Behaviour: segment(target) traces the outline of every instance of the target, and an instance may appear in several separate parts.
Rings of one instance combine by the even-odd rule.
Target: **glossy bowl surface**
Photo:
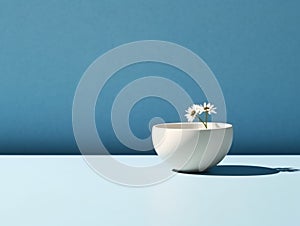
[[[200,172],[218,164],[227,154],[231,146],[233,138],[233,128],[231,124],[218,122],[210,122],[206,129],[202,123],[166,123],[153,126],[152,131],[152,140],[155,150],[160,158],[168,162],[171,168],[183,171],[198,171]]]

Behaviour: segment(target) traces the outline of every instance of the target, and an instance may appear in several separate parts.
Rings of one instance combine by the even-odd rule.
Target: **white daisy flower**
[[[192,106],[187,109],[189,110],[186,110],[187,114],[185,114],[186,119],[187,117],[188,122],[192,122],[196,117],[197,115],[202,113],[204,111],[203,106],[194,104]]]
[[[202,108],[203,106],[203,111],[208,113],[209,114],[213,114],[211,113],[216,114],[216,107],[214,107],[214,105],[210,103],[206,104],[206,103],[205,101],[203,105]]]

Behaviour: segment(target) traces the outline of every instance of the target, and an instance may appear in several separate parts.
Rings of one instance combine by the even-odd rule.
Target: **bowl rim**
[[[232,124],[223,122],[208,122],[208,125],[216,124],[220,124],[225,127],[217,128],[208,128],[206,129],[201,122],[173,122],[169,123],[165,123],[157,124],[152,127],[152,129],[154,128],[170,130],[183,130],[200,131],[204,131],[217,130],[228,129],[233,127]],[[195,128],[184,128],[176,127],[177,126],[184,125],[201,125],[201,127]],[[175,127],[168,127],[171,125]]]

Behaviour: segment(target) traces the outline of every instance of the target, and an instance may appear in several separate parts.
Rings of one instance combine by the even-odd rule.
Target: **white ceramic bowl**
[[[212,122],[208,123],[208,128],[206,129],[202,123],[190,123],[167,123],[154,125],[152,131],[152,139],[154,147],[158,155],[169,164],[171,168],[180,171],[198,171],[200,172],[218,164],[226,155],[231,147],[233,136],[233,129],[231,124],[225,123],[220,123]]]

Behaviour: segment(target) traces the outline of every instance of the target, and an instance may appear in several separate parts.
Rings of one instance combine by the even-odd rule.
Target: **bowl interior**
[[[208,128],[204,128],[206,127],[200,122],[196,122],[188,123],[190,122],[186,122],[182,123],[168,123],[158,124],[153,127],[168,129],[177,129],[196,130],[211,130],[222,129],[231,128],[232,126],[231,124],[218,122],[208,122]]]

